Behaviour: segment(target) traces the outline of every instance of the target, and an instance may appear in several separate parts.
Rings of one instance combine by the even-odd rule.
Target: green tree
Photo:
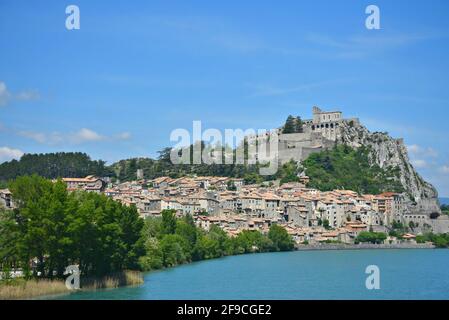
[[[295,120],[296,120],[295,123],[295,132],[298,133],[303,133],[303,123],[301,117],[297,116]]]
[[[169,267],[175,266],[179,264],[182,264],[189,261],[190,258],[188,254],[188,244],[186,240],[180,236],[175,234],[165,234],[160,242],[160,248],[162,253],[163,261],[164,266]]]
[[[236,191],[237,189],[233,181],[229,180],[227,183],[227,190],[232,191]]]
[[[113,175],[112,170],[105,166],[105,162],[101,160],[96,161],[91,159],[86,153],[59,152],[61,153],[35,154],[25,154],[18,160],[14,160],[0,164],[0,181],[5,182],[21,176],[36,174],[46,178],[55,179],[61,177],[84,177],[88,175],[107,176]]]
[[[157,238],[148,238],[145,243],[145,247],[146,253],[145,255],[139,258],[139,264],[142,269],[146,271],[159,269],[163,268],[164,264],[164,258],[163,253],[160,247],[160,244]]]
[[[263,235],[260,231],[252,230],[243,230],[237,237],[233,239],[235,253],[265,252],[273,250],[273,242],[267,237]]]
[[[387,236],[385,233],[379,232],[369,232],[363,231],[365,232],[360,232],[356,239],[356,243],[360,243],[360,242],[364,243],[369,242],[367,243],[379,244],[383,243],[386,240]]]
[[[68,194],[65,183],[59,180],[54,182],[35,175],[19,177],[8,185],[11,191],[17,207],[1,224],[7,234],[15,239],[14,243],[7,246],[3,254],[9,257],[14,256],[16,260],[15,266],[27,269],[31,260],[37,259],[37,267],[34,271],[34,277],[39,273],[41,277],[51,277],[55,274],[61,278],[66,266],[72,264],[79,264],[83,275],[101,275],[129,268],[137,268],[139,257],[144,254],[144,244],[140,236],[143,224],[134,206],[127,207],[105,196],[94,193],[80,192],[75,192]]]
[[[272,242],[274,247],[275,248],[279,251],[288,251],[293,249],[294,247],[294,243],[292,237],[287,233],[286,229],[278,225],[275,224],[271,226],[269,230],[268,237]]]
[[[193,249],[197,240],[197,230],[196,226],[192,223],[189,223],[189,219],[190,218],[186,217],[181,220],[178,220],[176,225],[176,229],[175,233],[185,239],[189,245],[188,247],[189,255],[191,255],[193,251]]]
[[[0,207],[0,270],[4,271],[11,270],[11,268],[20,266],[20,262],[23,257],[20,256],[21,252],[19,245],[20,238],[20,231],[16,222],[15,215],[14,211],[10,210],[6,210],[4,207]]]
[[[282,132],[283,134],[287,134],[294,133],[296,129],[295,118],[291,115],[289,115],[284,125]]]
[[[281,185],[285,183],[294,182],[298,182],[299,180],[298,174],[299,172],[298,163],[293,160],[290,160],[290,161],[286,163],[281,166],[280,170],[278,170],[277,177],[280,178],[280,183]]]
[[[167,209],[169,210],[162,210],[161,214],[162,216],[161,234],[174,234],[176,230],[176,211],[172,209]]]

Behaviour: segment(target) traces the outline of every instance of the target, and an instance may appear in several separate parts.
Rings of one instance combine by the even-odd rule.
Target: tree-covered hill
[[[124,181],[136,180],[136,171],[142,168],[145,179],[151,179],[162,176],[168,176],[176,178],[188,175],[207,176],[219,176],[239,178],[243,178],[247,184],[259,183],[279,179],[282,183],[297,181],[301,168],[296,162],[291,161],[279,167],[278,172],[272,176],[263,176],[259,174],[260,165],[236,164],[194,164],[173,164],[170,159],[170,147],[160,151],[159,159],[143,158],[134,158],[120,161],[108,166],[101,160],[91,160],[87,154],[77,153],[26,154],[19,161],[15,160],[0,164],[0,183],[24,175],[37,174],[46,178],[69,177],[83,177],[87,175],[107,176]],[[355,149],[345,145],[338,145],[334,149],[312,154],[301,165],[306,168],[306,173],[310,178],[309,186],[324,191],[335,189],[348,189],[363,193],[370,193],[375,194],[385,191],[403,192],[401,185],[397,180],[398,170],[394,168],[383,169],[376,165],[371,163],[369,157],[369,149],[363,147]]]
[[[104,176],[111,175],[110,169],[106,166],[104,161],[100,160],[92,160],[87,154],[79,152],[61,152],[57,153],[37,154],[25,154],[18,160],[14,160],[0,164],[0,182],[4,182],[19,176],[37,174],[46,178],[71,177],[84,177],[88,175],[93,175]]]
[[[378,194],[385,191],[402,192],[403,188],[398,180],[399,168],[381,168],[377,165],[371,163],[369,156],[369,149],[365,147],[354,149],[346,145],[339,145],[330,150],[326,150],[318,153],[311,154],[302,164],[306,169],[306,173],[310,179],[309,186],[323,191],[327,191],[335,189],[347,189],[356,191],[360,193]]]
[[[111,169],[114,173],[116,178],[122,181],[135,180],[137,169],[143,169],[144,178],[151,179],[162,176],[169,176],[173,178],[179,178],[187,175],[208,176],[217,176],[241,178],[247,179],[246,183],[262,182],[264,179],[258,175],[259,169],[258,163],[253,165],[241,164],[173,164],[170,159],[170,154],[171,148],[165,148],[159,152],[159,156],[157,159],[145,158],[135,158],[122,160],[111,165]]]

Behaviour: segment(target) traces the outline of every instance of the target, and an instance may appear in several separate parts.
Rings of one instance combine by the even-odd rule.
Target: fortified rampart
[[[282,164],[291,160],[300,161],[304,160],[312,153],[321,151],[325,149],[332,148],[335,144],[341,132],[342,123],[345,122],[356,124],[360,123],[358,119],[344,119],[341,111],[330,111],[332,112],[323,111],[317,107],[313,107],[313,119],[302,120],[302,132],[285,134],[282,133],[283,128],[276,129],[276,133],[278,137],[278,159]],[[249,143],[253,143],[259,136],[256,135],[247,137]],[[259,154],[258,159],[262,161],[265,160],[263,154]],[[269,133],[265,133],[265,137],[273,135]]]
[[[302,133],[280,134],[278,147],[279,155],[279,159],[281,163],[289,162],[292,159],[296,161],[301,161],[308,157],[311,153],[318,152],[333,147],[340,133],[340,129],[342,121],[358,123],[359,119],[343,119],[342,112],[336,111],[326,112],[317,107],[313,107],[313,119],[307,120],[303,120]]]

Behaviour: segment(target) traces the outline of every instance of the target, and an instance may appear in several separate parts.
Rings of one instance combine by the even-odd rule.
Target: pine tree
[[[295,120],[293,116],[291,115],[289,115],[286,121],[282,132],[283,134],[287,134],[294,133],[296,128],[295,124]]]
[[[295,133],[303,133],[303,124],[302,120],[300,116],[297,116],[296,118],[295,129]]]

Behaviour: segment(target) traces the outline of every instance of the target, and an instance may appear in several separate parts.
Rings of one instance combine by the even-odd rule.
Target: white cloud
[[[20,150],[7,147],[0,147],[0,163],[2,163],[6,161],[9,161],[13,159],[18,159],[25,153]]]
[[[104,140],[106,138],[105,137],[90,129],[84,128],[82,128],[77,132],[72,135],[70,137],[73,142],[76,143],[92,142]]]
[[[413,145],[407,145],[407,149],[410,154],[413,155],[418,155],[422,156],[435,158],[438,157],[438,153],[437,151],[430,147],[423,147],[416,144],[411,144]]]
[[[416,154],[420,152],[421,152],[421,147],[415,144],[411,145],[407,145],[407,149],[410,154]]]
[[[0,82],[0,106],[4,106],[9,102],[11,95],[8,90],[5,83],[4,82]]]
[[[20,92],[16,94],[10,92],[7,87],[5,82],[1,81],[0,82],[0,106],[6,106],[9,102],[13,100],[26,101],[36,100],[40,98],[40,93],[36,90],[25,90]]]
[[[44,133],[28,131],[20,131],[18,134],[23,137],[25,137],[33,140],[40,143],[46,143],[47,141],[47,137]]]
[[[438,152],[432,148],[428,148],[427,151],[427,155],[431,157],[435,157],[434,158],[438,157]]]
[[[440,169],[441,172],[445,174],[449,174],[449,165],[443,165]]]
[[[131,137],[131,133],[127,132],[122,132],[118,134],[110,135],[104,135],[97,132],[91,129],[87,128],[82,128],[77,131],[73,132],[65,133],[56,132],[48,133],[33,131],[13,131],[16,135],[30,139],[36,142],[41,144],[54,145],[65,143],[72,144],[80,144],[84,143],[106,141],[111,142],[116,141],[129,140]]]
[[[48,134],[40,132],[30,131],[20,131],[16,133],[20,136],[31,139],[39,143],[44,144],[52,144],[50,145],[56,144],[63,141],[64,139],[63,135],[57,132],[55,132]]]
[[[313,33],[309,34],[305,37],[305,40],[318,47],[327,48],[326,52],[329,52],[329,57],[347,59],[362,58],[371,55],[376,54],[400,47],[404,47],[426,41],[438,39],[447,39],[447,34],[435,32],[429,33],[412,34],[407,32],[408,33],[383,34],[371,35],[360,35],[335,38],[322,34]]]
[[[40,95],[38,91],[34,90],[28,90],[20,92],[14,97],[18,100],[25,101],[38,100],[40,97]]]
[[[117,139],[122,140],[129,140],[131,137],[131,133],[127,132],[123,132],[117,135],[116,136]]]
[[[416,168],[424,168],[428,166],[427,161],[426,161],[422,159],[414,159],[412,160],[411,161],[412,165]]]

